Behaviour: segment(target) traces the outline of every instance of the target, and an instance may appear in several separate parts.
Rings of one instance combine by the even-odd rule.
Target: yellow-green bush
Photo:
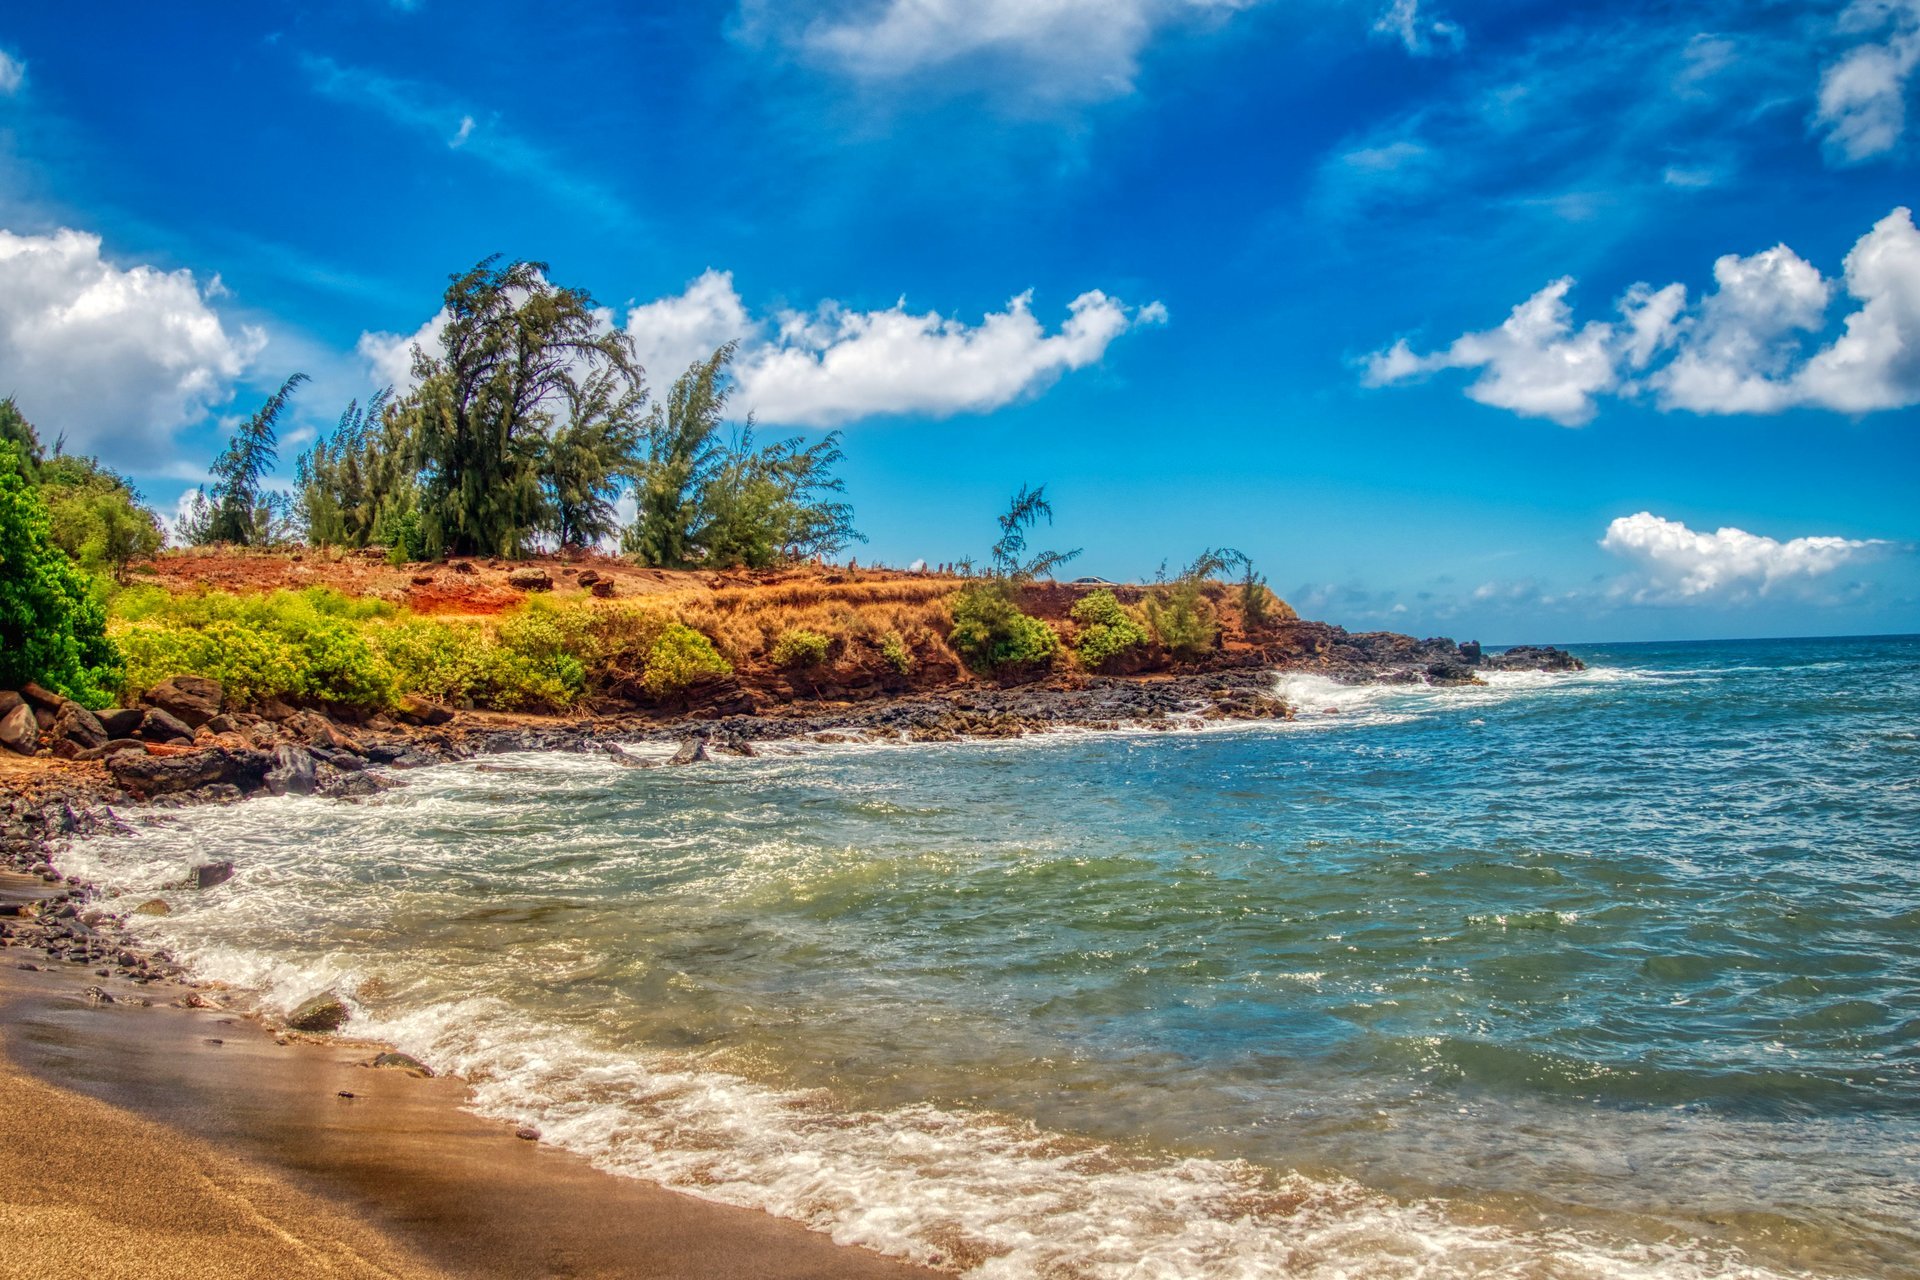
[[[174,598],[155,588],[134,588],[116,597],[114,637],[126,657],[125,691],[133,697],[172,675],[196,674],[220,680],[235,703],[248,704],[275,697],[295,697],[375,707],[389,702],[395,693],[392,671],[368,643],[363,621],[394,612],[391,606],[377,601],[352,600],[330,590],[282,591],[262,596],[238,596],[216,592]]]
[[[1076,655],[1086,667],[1097,670],[1150,642],[1148,631],[1133,614],[1122,605],[1112,591],[1103,589],[1086,595],[1074,604],[1070,614],[1081,629],[1074,646]]]
[[[773,645],[768,656],[775,665],[786,667],[816,667],[825,661],[831,643],[828,637],[816,631],[802,628],[784,630]]]
[[[706,636],[679,622],[670,622],[663,628],[646,653],[643,687],[659,698],[681,692],[703,680],[729,675],[733,670]]]

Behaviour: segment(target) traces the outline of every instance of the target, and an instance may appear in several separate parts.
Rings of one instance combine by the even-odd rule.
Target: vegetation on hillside
[[[106,637],[104,607],[91,590],[86,575],[54,541],[47,509],[33,481],[36,471],[15,438],[0,440],[0,688],[17,688],[31,680],[91,707],[107,707],[120,676],[118,655]]]

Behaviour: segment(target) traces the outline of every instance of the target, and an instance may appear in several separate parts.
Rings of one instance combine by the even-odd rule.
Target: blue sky
[[[660,387],[703,345],[742,338],[741,397],[769,432],[843,430],[865,559],[942,561],[984,553],[994,512],[1020,483],[1045,482],[1086,572],[1136,578],[1221,543],[1247,551],[1301,611],[1348,624],[1509,642],[1919,630],[1920,234],[1911,227],[1920,0],[1550,3],[1521,0],[733,0],[667,5],[337,2],[96,6],[82,22],[42,5],[0,15],[0,383],[42,427],[128,471],[163,509],[199,478],[234,420],[293,370],[308,372],[287,454],[403,367],[409,342],[427,340],[445,276],[492,252],[549,261],[555,280],[588,288],[632,334]]]

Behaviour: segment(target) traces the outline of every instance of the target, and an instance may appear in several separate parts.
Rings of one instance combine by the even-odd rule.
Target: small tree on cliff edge
[[[1051,526],[1053,513],[1043,485],[1030,488],[1024,484],[1010,503],[1009,510],[997,519],[1001,535],[990,551],[994,575],[1016,582],[1025,582],[1040,576],[1051,576],[1054,570],[1078,557],[1082,553],[1078,548],[1065,552],[1046,550],[1027,556],[1027,534],[1043,518]]]
[[[263,493],[260,482],[277,461],[277,421],[295,390],[309,379],[302,373],[294,373],[238,431],[210,470],[215,480],[211,496],[211,513],[203,541],[247,546],[264,544],[272,541],[290,516],[290,504],[282,496]]]

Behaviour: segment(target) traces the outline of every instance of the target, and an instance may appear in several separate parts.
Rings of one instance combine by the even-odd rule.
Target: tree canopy
[[[105,633],[105,608],[91,592],[86,577],[53,541],[47,511],[30,480],[26,458],[15,440],[0,441],[0,687],[16,688],[31,680],[94,708],[108,705],[119,675],[119,660]]]

